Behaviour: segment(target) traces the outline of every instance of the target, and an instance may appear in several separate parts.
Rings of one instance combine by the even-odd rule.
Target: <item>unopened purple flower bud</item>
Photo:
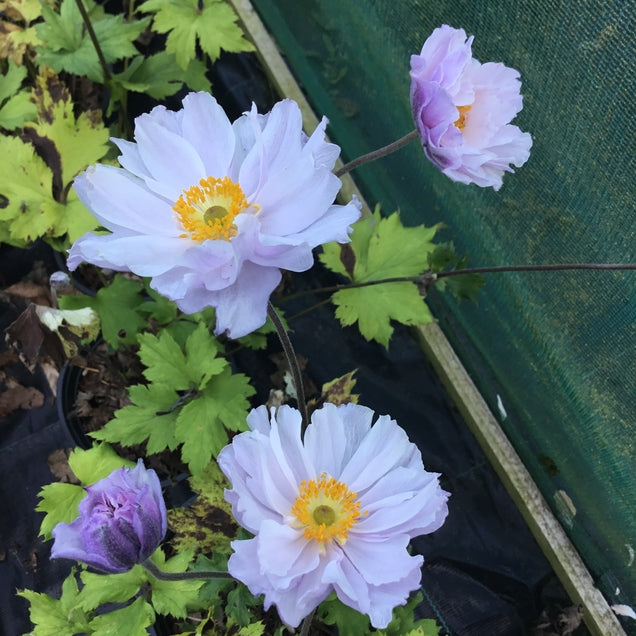
[[[97,569],[110,573],[119,573],[128,571],[136,564],[144,561],[153,554],[163,539],[167,529],[166,507],[162,496],[160,482],[154,470],[145,468],[140,459],[134,469],[124,468],[115,470],[107,477],[86,488],[87,495],[79,505],[79,517],[71,523],[58,523],[53,530],[54,544],[51,551],[51,558],[67,558],[81,561]]]

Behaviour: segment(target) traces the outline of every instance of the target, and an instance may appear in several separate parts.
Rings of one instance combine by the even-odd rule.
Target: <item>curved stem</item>
[[[228,572],[220,571],[202,571],[198,572],[194,571],[182,572],[167,572],[160,569],[149,558],[140,564],[156,579],[167,581],[176,581],[192,579],[211,579],[215,578],[222,579],[234,579]]]
[[[308,417],[301,372],[291,341],[280,318],[271,302],[272,301],[268,301],[268,315],[272,321],[275,327],[289,366],[296,394],[299,410],[301,414],[302,420],[304,426],[308,425]]]
[[[417,130],[413,130],[404,136],[388,145],[363,155],[349,162],[335,172],[335,176],[339,177],[349,172],[359,166],[370,162],[392,153],[400,149],[415,139],[419,138],[419,134]]]
[[[610,264],[588,263],[573,263],[571,264],[524,265],[514,266],[500,266],[486,267],[468,268],[437,273],[436,277],[441,278],[458,275],[469,274],[475,274],[505,272],[544,271],[588,270],[636,270],[636,264]]]
[[[102,50],[94,30],[87,12],[83,4],[82,0],[76,0],[76,3],[96,52],[104,74],[104,80],[106,81],[110,80],[111,76]]]
[[[316,610],[315,609],[310,612],[310,614],[306,616],[302,623],[301,627],[300,636],[308,636],[311,623],[313,619]]]
[[[307,290],[281,298],[279,302],[284,302],[308,295],[320,293],[330,293],[342,290],[378,285],[387,283],[410,282],[423,285],[427,288],[438,279],[443,278],[471,274],[477,274],[511,272],[540,271],[596,270],[636,270],[636,264],[625,264],[574,263],[570,264],[523,265],[515,266],[500,266],[467,268],[436,273],[430,271],[418,276],[395,277],[370,281],[346,283]]]

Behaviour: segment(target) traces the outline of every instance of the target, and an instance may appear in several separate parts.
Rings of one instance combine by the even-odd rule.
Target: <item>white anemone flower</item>
[[[300,412],[285,405],[269,415],[264,405],[250,412],[247,420],[251,430],[236,436],[220,453],[217,461],[233,487],[225,492],[238,522],[256,536],[250,539],[234,541],[228,569],[232,576],[245,583],[253,595],[264,594],[266,610],[274,603],[283,622],[294,627],[334,591],[343,603],[369,616],[374,627],[385,628],[391,620],[394,607],[405,603],[410,592],[420,587],[422,555],[410,555],[407,548],[412,537],[436,531],[446,519],[448,493],[441,489],[437,474],[425,471],[418,448],[408,440],[406,433],[388,416],[380,416],[372,426],[373,410],[353,403],[337,406],[328,403],[314,413],[302,440]]]
[[[67,264],[73,270],[83,261],[118,271],[126,271],[152,278],[151,287],[175,302],[184,313],[194,313],[212,305],[216,310],[216,334],[226,332],[235,339],[264,325],[269,297],[281,279],[281,269],[304,272],[313,265],[312,248],[329,241],[348,242],[352,223],[359,219],[359,204],[356,200],[344,206],[332,204],[342,184],[332,172],[340,147],[325,141],[325,118],[309,138],[303,132],[299,106],[288,98],[276,104],[268,115],[257,114],[256,106],[232,123],[212,96],[203,92],[186,95],[181,111],[173,112],[160,105],[135,120],[134,143],[113,138],[120,151],[121,168],[102,164],[89,168],[73,184],[81,200],[110,234],[86,234],[73,244]]]

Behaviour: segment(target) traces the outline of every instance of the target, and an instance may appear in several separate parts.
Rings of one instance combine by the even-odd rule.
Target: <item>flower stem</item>
[[[104,80],[107,81],[111,79],[111,76],[102,50],[87,12],[83,4],[82,0],[75,0],[90,38],[96,51],[98,58],[104,74]]]
[[[308,636],[311,623],[313,619],[315,613],[315,609],[310,612],[310,614],[306,616],[302,623],[301,627],[300,636]]]
[[[618,264],[588,263],[572,263],[568,264],[525,265],[513,266],[501,266],[470,268],[441,272],[436,274],[436,278],[441,278],[458,275],[469,274],[475,274],[505,272],[540,271],[555,271],[578,270],[636,270],[636,264]]]
[[[368,163],[392,153],[400,149],[415,139],[419,138],[419,134],[417,130],[413,130],[399,139],[389,144],[378,149],[363,155],[349,162],[335,172],[335,176],[339,177],[347,173],[361,165]]]
[[[299,410],[301,414],[302,420],[304,426],[308,425],[308,417],[301,372],[298,363],[291,341],[280,318],[270,300],[267,312],[275,327],[289,366],[295,390]]]
[[[176,581],[192,579],[211,579],[215,578],[222,579],[234,579],[228,572],[220,571],[203,571],[173,572],[167,572],[160,569],[149,558],[140,564],[156,579],[167,581]]]
[[[436,273],[429,271],[417,276],[396,277],[360,282],[347,283],[307,290],[286,296],[279,301],[284,302],[304,296],[319,293],[330,293],[346,289],[360,288],[388,283],[411,282],[428,287],[440,278],[472,274],[498,273],[505,272],[546,271],[591,270],[636,270],[636,264],[571,263],[565,264],[528,265],[481,267],[452,270]]]

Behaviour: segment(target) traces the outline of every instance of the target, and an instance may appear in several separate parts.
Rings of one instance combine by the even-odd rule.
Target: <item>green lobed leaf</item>
[[[319,258],[331,270],[347,277],[355,283],[378,281],[386,279],[416,276],[428,271],[429,255],[436,249],[432,241],[439,227],[403,227],[398,212],[384,219],[377,209],[373,215],[355,224],[350,244],[343,246],[329,244]],[[414,282],[392,282],[365,287],[339,290],[331,299],[337,307],[336,315],[345,327],[357,323],[361,333],[367,340],[375,340],[387,347],[393,330],[392,319],[407,325],[423,324],[433,319]]]
[[[207,385],[202,393],[183,407],[177,419],[175,434],[178,439],[183,442],[182,451],[182,458],[187,463],[193,475],[201,473],[207,465],[229,441],[226,428],[235,431],[247,430],[246,418],[249,405],[247,398],[256,392],[249,384],[249,379],[242,374],[232,374],[230,369],[226,367],[221,374],[214,376]]]
[[[228,364],[224,358],[216,357],[219,350],[218,342],[203,323],[199,323],[191,335],[186,339],[185,354],[169,332],[164,330],[157,336],[150,334],[143,334],[139,336],[140,348],[139,355],[142,362],[147,368],[144,372],[144,376],[151,382],[168,384],[177,390],[203,389],[212,376],[216,375],[226,368]]]
[[[423,596],[422,592],[418,592],[411,596],[405,605],[395,607],[393,613],[393,618],[387,627],[383,630],[378,630],[378,634],[384,636],[437,636],[439,632],[439,628],[435,620],[429,619],[422,619],[416,620],[414,612],[416,607],[422,602]]]
[[[246,627],[251,624],[254,619],[250,609],[261,605],[261,601],[256,597],[253,596],[244,584],[239,583],[227,594],[227,603],[225,609],[227,616],[233,620],[237,624],[242,627]]]
[[[103,70],[93,44],[86,30],[75,0],[62,0],[59,14],[45,3],[41,4],[44,22],[36,26],[38,36],[44,44],[37,48],[38,56],[37,61],[40,66],[47,65],[57,72],[65,71],[77,75],[84,75],[95,82],[104,82]],[[110,15],[92,0],[83,1],[107,65],[113,63],[123,58],[135,56],[138,52],[133,43],[148,27],[150,20],[145,19],[126,22],[123,15]]]
[[[139,55],[133,58],[128,67],[123,71],[114,75],[113,80],[127,90],[144,93],[153,98],[159,100],[171,95],[181,89],[184,84],[193,90],[211,92],[211,85],[205,76],[206,70],[205,65],[198,60],[191,60],[185,70],[178,65],[174,54],[162,51],[156,54],[146,57]]]
[[[169,614],[180,619],[186,617],[189,609],[196,607],[200,588],[205,584],[205,579],[193,579],[178,581],[168,581],[160,580],[150,577],[152,588],[151,602],[156,612],[162,614]],[[182,551],[166,561],[163,552],[159,548],[152,557],[153,562],[162,570],[169,572],[186,572],[193,556],[191,552]]]
[[[40,529],[40,535],[46,540],[51,539],[51,531],[58,523],[63,522],[69,523],[78,517],[78,506],[87,493],[81,486],[67,483],[52,483],[42,487],[38,495],[41,499],[36,508],[37,511],[46,513],[42,521]]]
[[[68,461],[69,465],[78,479],[85,485],[90,485],[108,476],[115,470],[125,466],[130,467],[134,467],[135,463],[121,457],[107,444],[100,444],[87,449],[75,448],[71,453]]]
[[[130,605],[124,608],[115,610],[95,617],[91,620],[90,625],[93,631],[93,636],[148,636],[147,628],[153,624],[155,620],[155,615],[151,605],[146,602],[143,597],[139,597]]]
[[[67,88],[51,68],[42,68],[37,77],[34,95],[38,116],[37,122],[28,125],[27,130],[36,131],[30,135],[43,153],[51,169],[58,172],[62,188],[66,189],[74,177],[85,168],[101,159],[108,150],[109,130],[104,126],[100,110],[82,112],[76,118],[72,98]],[[47,140],[53,143],[52,150],[41,140]]]
[[[333,592],[329,597],[318,606],[316,613],[316,618],[325,624],[336,626],[339,636],[364,636],[371,633],[370,628],[369,617],[357,611],[341,602]]]
[[[78,605],[87,612],[93,610],[106,603],[125,603],[136,595],[141,587],[147,583],[148,577],[145,570],[137,564],[130,571],[119,574],[105,574],[82,571],[80,575],[83,586],[77,599]]]
[[[3,203],[0,207],[0,226],[4,227],[9,238],[6,242],[19,246],[23,246],[48,232],[53,225],[59,204],[52,199],[52,173],[43,160],[36,154],[33,146],[16,137],[0,136],[0,199]]]
[[[254,47],[243,37],[243,32],[237,23],[238,17],[232,8],[227,4],[218,0],[181,0],[147,0],[139,7],[139,11],[155,13],[153,25],[153,29],[159,33],[168,33],[166,44],[166,51],[175,55],[177,63],[183,70],[187,69],[190,62],[195,59],[197,38],[202,50],[213,62],[219,57],[221,50],[232,52],[253,51]]]
[[[393,331],[391,321],[395,320],[406,325],[417,325],[432,322],[433,318],[427,305],[414,284],[407,282],[340,290],[333,295],[332,301],[336,306],[336,316],[344,327],[357,323],[361,334],[367,340],[374,340],[387,347]]]
[[[170,386],[158,384],[148,386],[136,385],[129,388],[129,396],[133,404],[124,407],[116,411],[113,418],[101,429],[90,434],[93,438],[110,442],[118,442],[126,446],[136,445],[145,441],[148,454],[159,453],[167,448],[174,450],[179,443],[174,434],[177,416],[179,412],[175,407],[179,402],[179,396]]]
[[[88,618],[77,602],[79,592],[75,576],[75,569],[63,582],[61,598],[57,600],[45,594],[27,590],[18,591],[17,594],[30,602],[29,617],[35,628],[31,631],[31,636],[59,636],[63,634],[70,634],[91,633],[88,623]]]
[[[25,122],[36,119],[36,110],[35,106],[31,100],[30,90],[19,91],[20,87],[27,74],[27,69],[23,66],[17,66],[13,61],[9,60],[6,74],[2,76],[0,84],[0,127],[9,130],[22,127]]]

